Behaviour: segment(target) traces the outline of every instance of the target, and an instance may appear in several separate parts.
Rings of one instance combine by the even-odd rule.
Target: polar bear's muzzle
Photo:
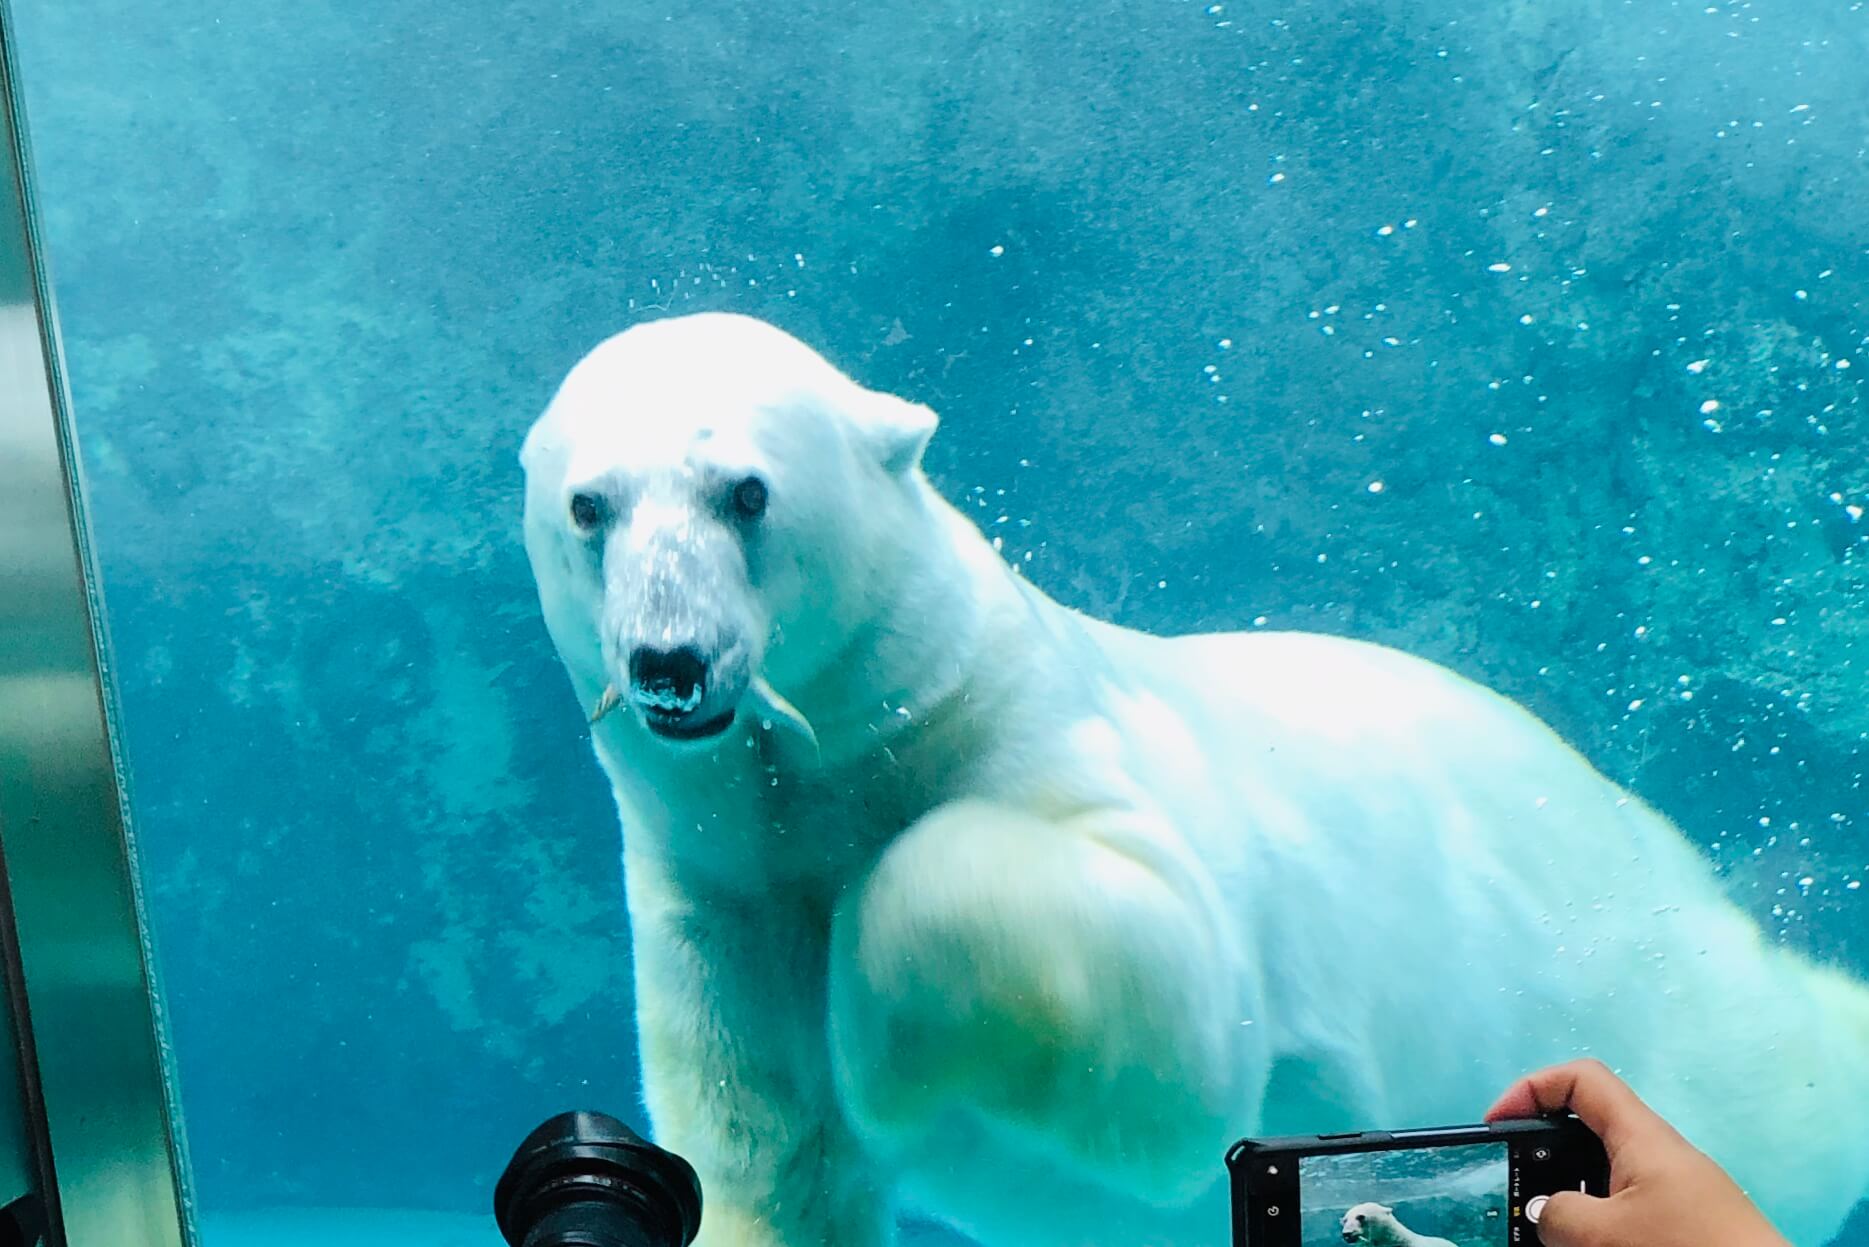
[[[681,499],[651,497],[638,502],[630,524],[609,534],[602,556],[602,607],[595,621],[609,683],[592,715],[594,722],[626,704],[643,727],[660,739],[673,742],[710,742],[731,729],[763,657],[764,624],[757,613],[739,539],[726,523]]]

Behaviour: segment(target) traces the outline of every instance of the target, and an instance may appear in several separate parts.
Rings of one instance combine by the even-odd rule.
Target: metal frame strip
[[[110,728],[112,706],[103,610],[87,537],[81,480],[53,306],[39,244],[9,11],[0,6],[0,305],[0,850],[12,902],[26,1015],[16,1017],[24,1053],[35,1055],[49,1172],[54,1241],[73,1247],[181,1247],[193,1237],[184,1223],[184,1166],[135,873],[120,767]]]

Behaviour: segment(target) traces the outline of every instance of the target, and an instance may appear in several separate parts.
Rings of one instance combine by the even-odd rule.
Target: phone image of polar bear
[[[1299,1163],[1301,1243],[1305,1247],[1503,1247],[1509,1242],[1508,1192],[1509,1160],[1506,1143],[1492,1143],[1461,1147],[1425,1148],[1304,1157]]]

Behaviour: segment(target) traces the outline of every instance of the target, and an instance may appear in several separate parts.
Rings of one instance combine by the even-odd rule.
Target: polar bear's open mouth
[[[710,739],[727,731],[737,716],[732,708],[718,716],[699,723],[689,723],[684,716],[646,708],[643,713],[644,724],[654,733],[666,739],[688,742]]]

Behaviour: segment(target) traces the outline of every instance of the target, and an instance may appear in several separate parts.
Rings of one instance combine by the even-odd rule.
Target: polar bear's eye
[[[764,481],[756,476],[749,476],[737,483],[731,496],[735,510],[743,517],[750,520],[759,518],[765,512],[768,501],[768,488]]]
[[[595,528],[603,521],[605,508],[601,498],[587,493],[577,493],[571,498],[570,511],[572,519],[578,527],[587,531]]]

